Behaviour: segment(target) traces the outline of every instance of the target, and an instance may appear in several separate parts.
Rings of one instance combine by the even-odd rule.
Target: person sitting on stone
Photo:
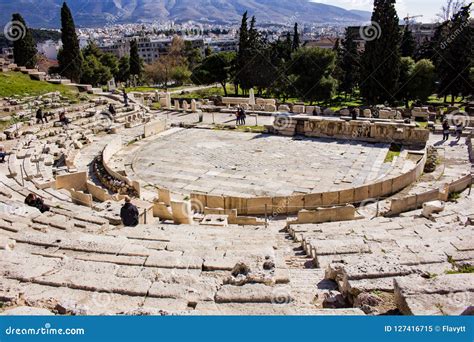
[[[5,162],[5,158],[7,154],[6,151],[5,147],[2,145],[0,145],[0,163],[4,163]]]
[[[124,205],[121,209],[120,215],[124,226],[129,227],[134,227],[138,225],[139,223],[139,215],[138,208],[134,205],[131,202],[131,200],[129,196],[125,197],[125,203]]]
[[[36,194],[30,193],[25,199],[25,204],[31,207],[37,208],[41,213],[47,212],[50,211],[50,207],[47,205],[45,205],[43,199],[40,198],[35,195]]]
[[[41,123],[44,124],[46,120],[46,123],[48,123],[48,120],[46,116],[43,112],[41,108],[38,108],[37,112],[36,113],[37,124]]]
[[[59,116],[59,122],[60,122],[65,126],[69,125],[70,121],[66,116],[65,112],[61,112],[61,114]]]
[[[114,105],[111,103],[109,106],[109,113],[113,116],[117,115],[116,114],[116,111]]]

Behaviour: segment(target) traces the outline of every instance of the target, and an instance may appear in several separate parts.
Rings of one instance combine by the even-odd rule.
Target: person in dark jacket
[[[131,203],[131,199],[127,196],[125,199],[125,203],[123,207],[122,206],[120,215],[124,226],[129,227],[134,227],[138,225],[139,223],[139,213],[137,207]]]
[[[46,116],[43,112],[41,108],[38,108],[37,112],[36,113],[37,124],[41,123],[44,124],[46,120],[46,123],[48,123],[48,120]]]
[[[109,111],[112,116],[115,116],[116,115],[116,111],[114,106],[115,105],[111,104],[109,106]]]
[[[444,120],[442,127],[443,131],[443,141],[447,141],[449,140],[450,130],[450,126],[448,120]]]
[[[31,207],[37,208],[41,213],[47,212],[50,211],[50,207],[47,205],[45,205],[43,199],[40,198],[35,195],[36,194],[30,193],[25,199],[25,204]]]

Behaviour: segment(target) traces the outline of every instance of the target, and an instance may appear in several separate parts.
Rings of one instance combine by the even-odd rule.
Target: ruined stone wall
[[[332,119],[321,117],[295,116],[276,116],[275,121],[274,128],[277,133],[288,136],[300,134],[310,137],[330,138],[371,142],[400,143],[408,145],[424,145],[428,141],[429,135],[429,131],[423,128],[417,128],[415,124],[408,124],[393,122],[381,122],[365,120],[357,120],[347,121],[339,119]],[[297,129],[299,127],[303,128]]]

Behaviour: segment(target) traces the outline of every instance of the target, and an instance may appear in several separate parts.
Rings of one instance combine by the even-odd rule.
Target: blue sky
[[[424,17],[419,19],[419,21],[430,22],[436,18],[436,14],[440,12],[441,6],[445,4],[447,0],[397,0],[397,4],[396,4],[399,17],[401,18],[405,17],[408,13],[411,15],[424,15]],[[314,0],[314,2],[324,3],[326,4],[338,6],[347,9],[355,9],[372,11],[373,5],[373,0]]]

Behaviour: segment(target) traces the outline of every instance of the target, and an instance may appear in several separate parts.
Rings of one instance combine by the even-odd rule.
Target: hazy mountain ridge
[[[275,23],[290,24],[295,22],[306,23],[325,23],[364,22],[370,18],[370,13],[361,11],[349,11],[338,7],[301,0],[282,1],[278,0],[69,0],[67,2],[72,11],[78,26],[101,26],[117,23],[147,22],[168,20],[224,23],[238,22],[243,12],[247,10],[250,15],[256,15],[259,23]],[[30,26],[35,27],[59,27],[60,22],[59,15],[63,0],[1,0],[0,7],[0,22],[3,26],[9,21],[12,13],[19,12],[24,16]]]

